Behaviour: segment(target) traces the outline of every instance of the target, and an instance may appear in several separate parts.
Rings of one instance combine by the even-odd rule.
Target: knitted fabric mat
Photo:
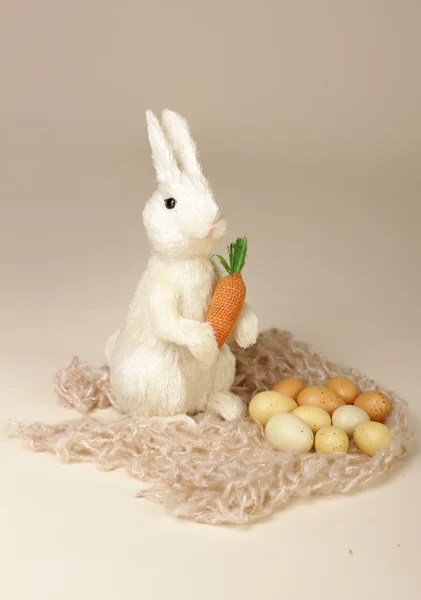
[[[274,329],[261,333],[255,346],[245,350],[232,346],[237,359],[237,371],[233,389],[247,404],[255,393],[272,387],[275,382],[284,377],[298,377],[308,385],[321,384],[331,377],[346,376],[355,382],[362,391],[375,390],[385,391],[394,406],[387,422],[391,432],[391,442],[372,458],[358,451],[352,441],[349,452],[324,455],[313,452],[302,454],[276,452],[267,442],[259,425],[246,418],[239,421],[226,422],[211,414],[201,414],[196,417],[197,428],[183,422],[159,423],[125,416],[109,421],[88,415],[93,409],[106,407],[113,403],[107,367],[92,368],[75,357],[69,367],[58,371],[55,389],[62,404],[83,413],[82,418],[56,425],[12,423],[11,435],[24,439],[32,450],[53,452],[64,462],[93,462],[100,468],[108,470],[124,467],[134,476],[149,484],[138,496],[163,504],[174,515],[210,524],[245,524],[267,517],[294,498],[349,492],[358,486],[372,482],[387,474],[404,454],[411,435],[408,427],[406,403],[393,392],[382,390],[381,386],[356,370],[335,364],[309,349],[306,344],[294,340],[291,334]]]

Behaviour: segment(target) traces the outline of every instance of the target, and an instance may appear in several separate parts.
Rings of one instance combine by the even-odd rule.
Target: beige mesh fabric
[[[300,455],[274,451],[266,441],[259,426],[248,419],[232,422],[225,422],[210,414],[196,416],[198,427],[190,427],[184,423],[153,423],[135,418],[125,417],[109,422],[89,416],[62,424],[12,424],[11,433],[26,440],[32,450],[54,452],[62,462],[80,461],[93,462],[100,468],[108,470],[124,467],[132,475],[151,485],[138,496],[163,504],[172,514],[209,524],[245,524],[267,517],[296,497],[348,492],[361,485],[375,482],[392,471],[406,451],[410,437],[406,403],[394,393],[384,390],[394,405],[388,422],[391,432],[391,443],[372,458],[360,453],[352,443],[349,454],[322,455],[312,452]],[[234,389],[247,403],[255,392],[271,387],[280,378],[293,376],[303,379],[307,384],[322,383],[329,377],[341,375],[349,377],[364,391],[381,388],[378,384],[357,371],[337,365],[312,352],[307,345],[294,341],[289,333],[272,330],[261,334],[256,345],[246,350],[233,349],[237,357],[237,374]],[[74,358],[69,368],[59,372],[56,389],[60,399],[64,404],[85,412],[97,405],[104,406],[113,400],[106,369],[94,369]]]

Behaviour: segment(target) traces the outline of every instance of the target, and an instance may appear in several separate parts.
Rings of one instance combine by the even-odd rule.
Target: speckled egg
[[[297,403],[291,398],[280,392],[272,391],[264,391],[255,395],[250,402],[249,407],[249,412],[250,416],[253,420],[258,422],[263,426],[265,426],[271,417],[278,413],[285,412],[291,412],[297,407]]]
[[[353,404],[355,400],[358,396],[360,394],[360,390],[354,382],[347,378],[343,377],[334,377],[336,378],[329,379],[325,386],[329,389],[331,389],[337,393],[344,400],[346,404]]]
[[[367,413],[372,421],[383,422],[387,419],[392,409],[392,405],[388,397],[384,393],[377,391],[369,391],[359,395],[355,401],[355,406],[357,406]]]
[[[301,391],[297,399],[298,406],[317,406],[326,410],[331,416],[338,407],[345,405],[345,402],[335,391],[325,387],[315,385],[308,387]]]
[[[338,452],[347,452],[349,445],[349,440],[347,434],[343,430],[333,426],[328,426],[320,429],[315,436],[315,448],[318,453],[322,453],[324,454]]]
[[[302,419],[312,429],[313,433],[317,433],[320,428],[331,425],[331,418],[327,411],[322,408],[315,406],[300,406],[291,413]]]
[[[376,452],[388,444],[390,440],[390,430],[385,424],[373,421],[359,424],[355,429],[353,434],[353,438],[356,445],[360,450],[370,456],[374,456]]]
[[[268,422],[265,429],[265,435],[267,439],[277,450],[285,452],[296,452],[303,453],[311,451],[314,441],[314,436],[310,427],[301,419],[293,414],[284,412],[274,415]]]
[[[344,430],[350,438],[352,436],[353,432],[358,424],[370,421],[370,418],[366,412],[357,406],[351,405],[345,405],[347,406],[342,406],[335,410],[332,416],[332,423],[334,426]]]
[[[300,392],[304,389],[305,385],[301,380],[294,378],[284,378],[276,383],[273,388],[273,391],[277,391],[281,392],[290,397],[296,400]]]

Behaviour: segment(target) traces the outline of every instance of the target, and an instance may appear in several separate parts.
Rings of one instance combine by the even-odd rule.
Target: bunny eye
[[[174,208],[176,204],[176,200],[173,198],[169,198],[165,200],[165,205],[167,209],[172,209]]]

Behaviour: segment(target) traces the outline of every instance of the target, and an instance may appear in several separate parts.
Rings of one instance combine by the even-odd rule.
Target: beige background
[[[98,365],[102,361],[105,338],[120,324],[149,253],[140,219],[143,202],[154,189],[143,111],[172,108],[189,117],[209,177],[229,222],[229,240],[240,234],[249,236],[250,256],[246,273],[250,302],[258,312],[263,329],[273,325],[286,328],[332,358],[359,367],[409,400],[415,427],[421,413],[419,374],[421,354],[421,169],[421,86],[419,74],[421,5],[417,0],[295,1],[290,0],[178,2],[3,0],[0,5],[0,140],[1,382],[0,420],[14,419],[54,421],[74,415],[57,406],[51,384],[55,371],[76,353]],[[323,599],[365,597],[419,599],[421,463],[417,454],[380,487],[347,497],[300,502],[252,529],[213,528],[173,520],[160,507],[135,499],[140,483],[121,472],[103,474],[90,465],[61,466],[54,457],[23,451],[20,442],[1,439],[0,550],[2,595],[9,600],[28,598],[184,598],[318,598]]]

